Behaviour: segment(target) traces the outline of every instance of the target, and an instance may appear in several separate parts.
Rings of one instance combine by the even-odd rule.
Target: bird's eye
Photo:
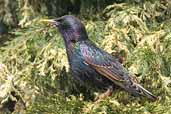
[[[71,39],[71,42],[76,43],[76,40],[75,39]]]

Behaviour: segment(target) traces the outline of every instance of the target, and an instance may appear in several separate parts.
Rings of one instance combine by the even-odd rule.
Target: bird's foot
[[[100,102],[107,97],[112,95],[113,89],[113,87],[111,85],[105,92],[99,95],[95,98],[95,103],[99,103]]]

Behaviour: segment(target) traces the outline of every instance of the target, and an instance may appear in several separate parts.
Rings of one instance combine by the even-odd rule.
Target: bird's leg
[[[95,103],[99,103],[99,102],[107,97],[112,95],[113,90],[113,86],[109,86],[105,92],[99,95],[95,98]]]

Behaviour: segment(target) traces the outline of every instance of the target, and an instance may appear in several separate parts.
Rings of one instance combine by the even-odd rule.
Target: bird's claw
[[[112,95],[113,89],[114,88],[110,86],[105,92],[97,96],[94,101],[96,102],[94,103],[98,103],[107,97]]]

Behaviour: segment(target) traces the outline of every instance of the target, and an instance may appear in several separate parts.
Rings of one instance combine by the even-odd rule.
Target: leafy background
[[[171,58],[171,19],[171,2],[168,0],[99,0],[56,0],[52,1],[46,0],[0,0],[2,8],[0,8],[1,21],[9,25],[11,35],[7,35],[0,37],[0,40],[4,40],[0,45],[0,113],[27,114],[170,114],[171,112]],[[85,25],[90,39],[100,47],[115,56],[121,57],[123,61],[123,64],[131,73],[136,75],[143,86],[159,97],[159,101],[153,102],[149,101],[145,98],[134,97],[122,90],[118,88],[115,89],[112,96],[105,99],[99,103],[95,103],[93,100],[95,97],[103,92],[87,85],[85,88],[79,86],[71,76],[67,59],[63,40],[56,28],[40,23],[39,19],[46,18],[53,18],[61,16],[67,14],[71,14],[77,16]],[[11,107],[13,107],[14,111],[10,111]]]

